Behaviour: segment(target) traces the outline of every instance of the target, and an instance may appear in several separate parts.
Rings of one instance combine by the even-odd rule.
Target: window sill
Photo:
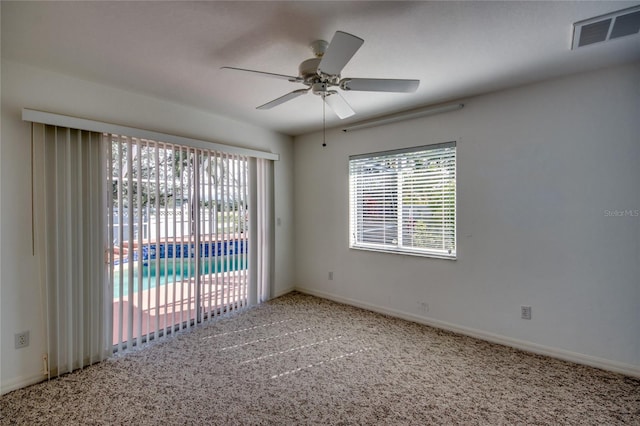
[[[384,247],[372,245],[350,245],[350,249],[375,252],[411,256],[433,258],[438,259],[453,260],[457,260],[457,256],[456,253],[450,254],[442,253],[417,251],[405,249]]]

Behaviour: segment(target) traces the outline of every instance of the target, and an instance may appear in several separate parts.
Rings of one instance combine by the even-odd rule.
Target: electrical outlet
[[[15,349],[23,348],[29,346],[29,331],[24,332],[15,334]]]
[[[328,278],[329,280],[333,280],[334,278],[334,274],[331,270],[328,274]]]
[[[521,306],[521,319],[531,320],[532,317],[531,306]]]

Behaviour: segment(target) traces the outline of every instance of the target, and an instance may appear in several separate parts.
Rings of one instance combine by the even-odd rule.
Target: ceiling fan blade
[[[292,82],[302,82],[303,80],[301,77],[285,75],[254,70],[225,66],[220,68],[223,69],[241,71],[251,73],[268,77],[282,79]]]
[[[343,90],[364,91],[395,92],[408,93],[417,91],[420,81],[416,80],[388,79],[347,78],[346,78],[340,81],[340,86]]]
[[[338,30],[334,35],[318,66],[318,73],[330,75],[339,75],[344,67],[358,50],[364,42],[364,40],[355,36]]]
[[[308,92],[309,89],[298,89],[276,99],[257,107],[256,109],[260,109],[262,110],[266,109],[270,109],[281,104],[298,97]]]
[[[354,111],[344,98],[336,91],[330,91],[323,97],[325,102],[336,114],[340,119],[344,119],[354,115],[355,113]]]

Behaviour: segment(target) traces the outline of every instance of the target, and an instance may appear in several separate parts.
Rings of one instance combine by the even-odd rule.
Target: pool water
[[[191,258],[167,258],[165,259],[159,259],[159,266],[156,265],[156,260],[146,261],[142,267],[142,289],[146,290],[150,288],[155,288],[158,283],[161,286],[167,283],[179,282],[188,278],[192,278],[196,275],[195,264],[195,259]],[[212,274],[216,273],[234,271],[246,269],[246,259],[238,255],[234,256],[200,258],[200,275]],[[129,273],[128,266],[124,268],[122,276],[121,277],[119,265],[114,267],[113,297],[116,299],[120,297],[120,288],[122,283],[124,297],[129,294]],[[135,262],[133,268],[133,289],[134,293],[138,291],[139,287],[139,262]]]

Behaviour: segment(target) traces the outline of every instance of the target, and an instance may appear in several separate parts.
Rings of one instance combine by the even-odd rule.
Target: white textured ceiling
[[[342,77],[399,78],[421,79],[417,93],[401,94],[353,92],[342,93],[358,114],[341,123],[358,121],[374,116],[432,104],[553,77],[621,63],[640,60],[640,35],[570,51],[573,22],[636,5],[640,2],[403,2],[355,1],[347,2],[25,2],[2,1],[2,57],[183,104],[292,135],[320,129],[322,125],[322,103],[319,97],[308,94],[270,110],[255,110],[257,106],[303,86],[285,81],[220,70],[224,65],[297,76],[297,64],[312,56],[307,44],[317,39],[329,40],[337,29],[362,37],[366,42],[343,70]],[[327,126],[336,126],[340,120],[327,109]]]

